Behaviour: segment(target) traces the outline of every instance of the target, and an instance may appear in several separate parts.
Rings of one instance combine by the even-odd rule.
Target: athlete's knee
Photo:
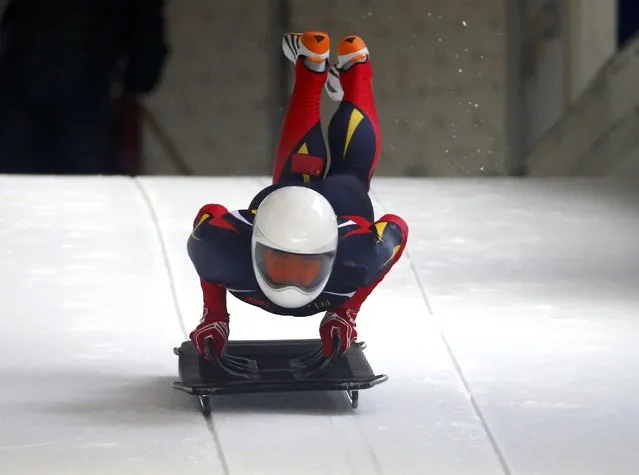
[[[228,213],[228,209],[222,205],[218,204],[204,204],[199,210],[193,221],[193,227],[197,227],[201,222],[209,217],[217,217],[222,215]]]

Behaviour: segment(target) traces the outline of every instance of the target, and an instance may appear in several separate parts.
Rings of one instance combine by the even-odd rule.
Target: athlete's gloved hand
[[[190,333],[189,337],[199,352],[204,358],[208,359],[206,347],[206,340],[212,339],[216,357],[219,357],[223,354],[230,334],[228,316],[223,319],[207,318],[205,310],[205,315],[195,329]]]
[[[357,338],[356,324],[355,321],[357,312],[350,310],[345,310],[340,308],[334,312],[328,311],[321,322],[319,331],[322,342],[324,356],[329,357],[333,351],[333,336],[337,331],[341,339],[340,344],[339,355],[343,354]]]

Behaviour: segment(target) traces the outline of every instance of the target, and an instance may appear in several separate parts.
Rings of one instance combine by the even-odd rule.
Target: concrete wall
[[[427,2],[416,0],[333,0],[330,4],[291,0],[292,30],[321,29],[331,34],[335,44],[342,35],[354,33],[363,36],[371,48],[376,73],[375,86],[382,123],[384,147],[378,170],[379,175],[417,176],[503,174],[505,167],[505,108],[503,91],[505,78],[505,0],[431,0]],[[273,53],[280,54],[280,45],[269,26],[271,2],[219,0],[173,0],[168,7],[169,30],[173,51],[163,84],[157,93],[147,101],[149,109],[194,172],[209,175],[262,174],[271,171],[273,149],[272,108],[277,106],[272,94]],[[153,173],[172,173],[176,171],[163,148],[149,130],[146,149],[148,172]],[[326,123],[335,106],[327,99],[323,107]]]
[[[269,43],[269,2],[221,0],[175,0],[167,2],[167,28],[172,51],[162,84],[157,92],[146,101],[149,109],[169,139],[194,173],[227,175],[242,174],[262,174],[267,172],[270,153],[268,149],[269,69],[271,56],[268,50],[274,48]],[[153,134],[146,134],[146,160],[148,173],[172,173],[176,171]]]
[[[512,79],[521,81],[521,95],[519,102],[521,116],[521,151],[526,152],[532,149],[537,141],[564,113],[566,101],[566,75],[565,66],[568,56],[566,45],[567,30],[565,21],[569,15],[566,0],[518,0],[520,10],[519,14],[522,34],[519,39],[521,43],[520,58],[520,77]]]
[[[510,42],[521,45],[509,56],[508,63],[518,63],[519,72],[510,76],[509,90],[514,91],[508,99],[510,113],[519,128],[511,128],[511,133],[519,140],[515,147],[521,156],[531,152],[539,141],[562,117],[568,108],[581,94],[606,61],[614,54],[616,49],[617,9],[615,1],[588,0],[512,0],[519,10],[511,16],[511,21],[520,25],[520,31],[511,30]]]
[[[611,58],[574,102],[560,122],[555,125],[527,158],[529,173],[535,176],[552,176],[585,175],[592,176],[637,174],[639,170],[639,85],[639,37],[622,51]]]
[[[375,85],[382,121],[384,148],[378,174],[408,176],[504,174],[507,168],[506,145],[513,156],[520,149],[534,149],[525,160],[532,174],[589,174],[630,173],[636,170],[635,58],[630,51],[616,58],[599,78],[592,82],[615,49],[616,29],[616,1],[592,0],[431,0],[427,3],[416,0],[334,0],[329,6],[298,0],[290,0],[292,30],[325,29],[337,43],[340,36],[354,32],[365,37],[371,48],[376,69]],[[274,1],[261,2],[222,0],[175,0],[167,2],[167,16],[172,52],[161,88],[146,103],[158,128],[145,127],[145,158],[148,172],[157,174],[190,172],[209,175],[265,174],[271,171],[274,141],[280,124],[272,121],[281,110],[274,73],[280,53],[279,32],[273,29]],[[506,40],[506,20],[513,21],[513,12],[521,31],[516,39],[527,43],[513,48],[514,37]],[[325,124],[336,105],[325,98]],[[519,74],[520,85],[513,88],[513,75]],[[0,0],[1,11],[9,0]],[[613,162],[611,156],[616,153],[622,154]]]
[[[582,93],[601,68],[616,51],[617,39],[617,1],[585,0],[567,0],[569,7],[568,32],[568,75],[569,79],[568,88],[568,97],[571,103]]]

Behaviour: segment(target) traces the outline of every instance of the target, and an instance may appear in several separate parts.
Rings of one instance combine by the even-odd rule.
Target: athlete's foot
[[[369,51],[364,41],[359,36],[350,35],[343,38],[338,45],[338,56],[337,69],[340,71],[346,71],[356,63],[365,62],[369,56]]]
[[[303,33],[288,33],[283,36],[282,47],[285,57],[295,65],[300,57],[304,57],[304,64],[310,69],[314,71],[321,72],[325,71],[328,66],[328,60],[330,53],[330,39],[327,33],[321,32],[312,31]]]
[[[343,97],[343,91],[339,77],[340,72],[346,71],[354,65],[358,63],[362,63],[368,60],[369,56],[369,51],[365,43],[360,37],[354,35],[350,35],[343,38],[338,45],[338,62],[330,68],[328,77],[325,88],[330,98],[336,101],[341,101]]]

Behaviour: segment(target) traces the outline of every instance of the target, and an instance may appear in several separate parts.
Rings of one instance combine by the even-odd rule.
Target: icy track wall
[[[613,56],[557,124],[550,131],[527,158],[528,169],[530,176],[639,176],[639,36],[626,48]]]

